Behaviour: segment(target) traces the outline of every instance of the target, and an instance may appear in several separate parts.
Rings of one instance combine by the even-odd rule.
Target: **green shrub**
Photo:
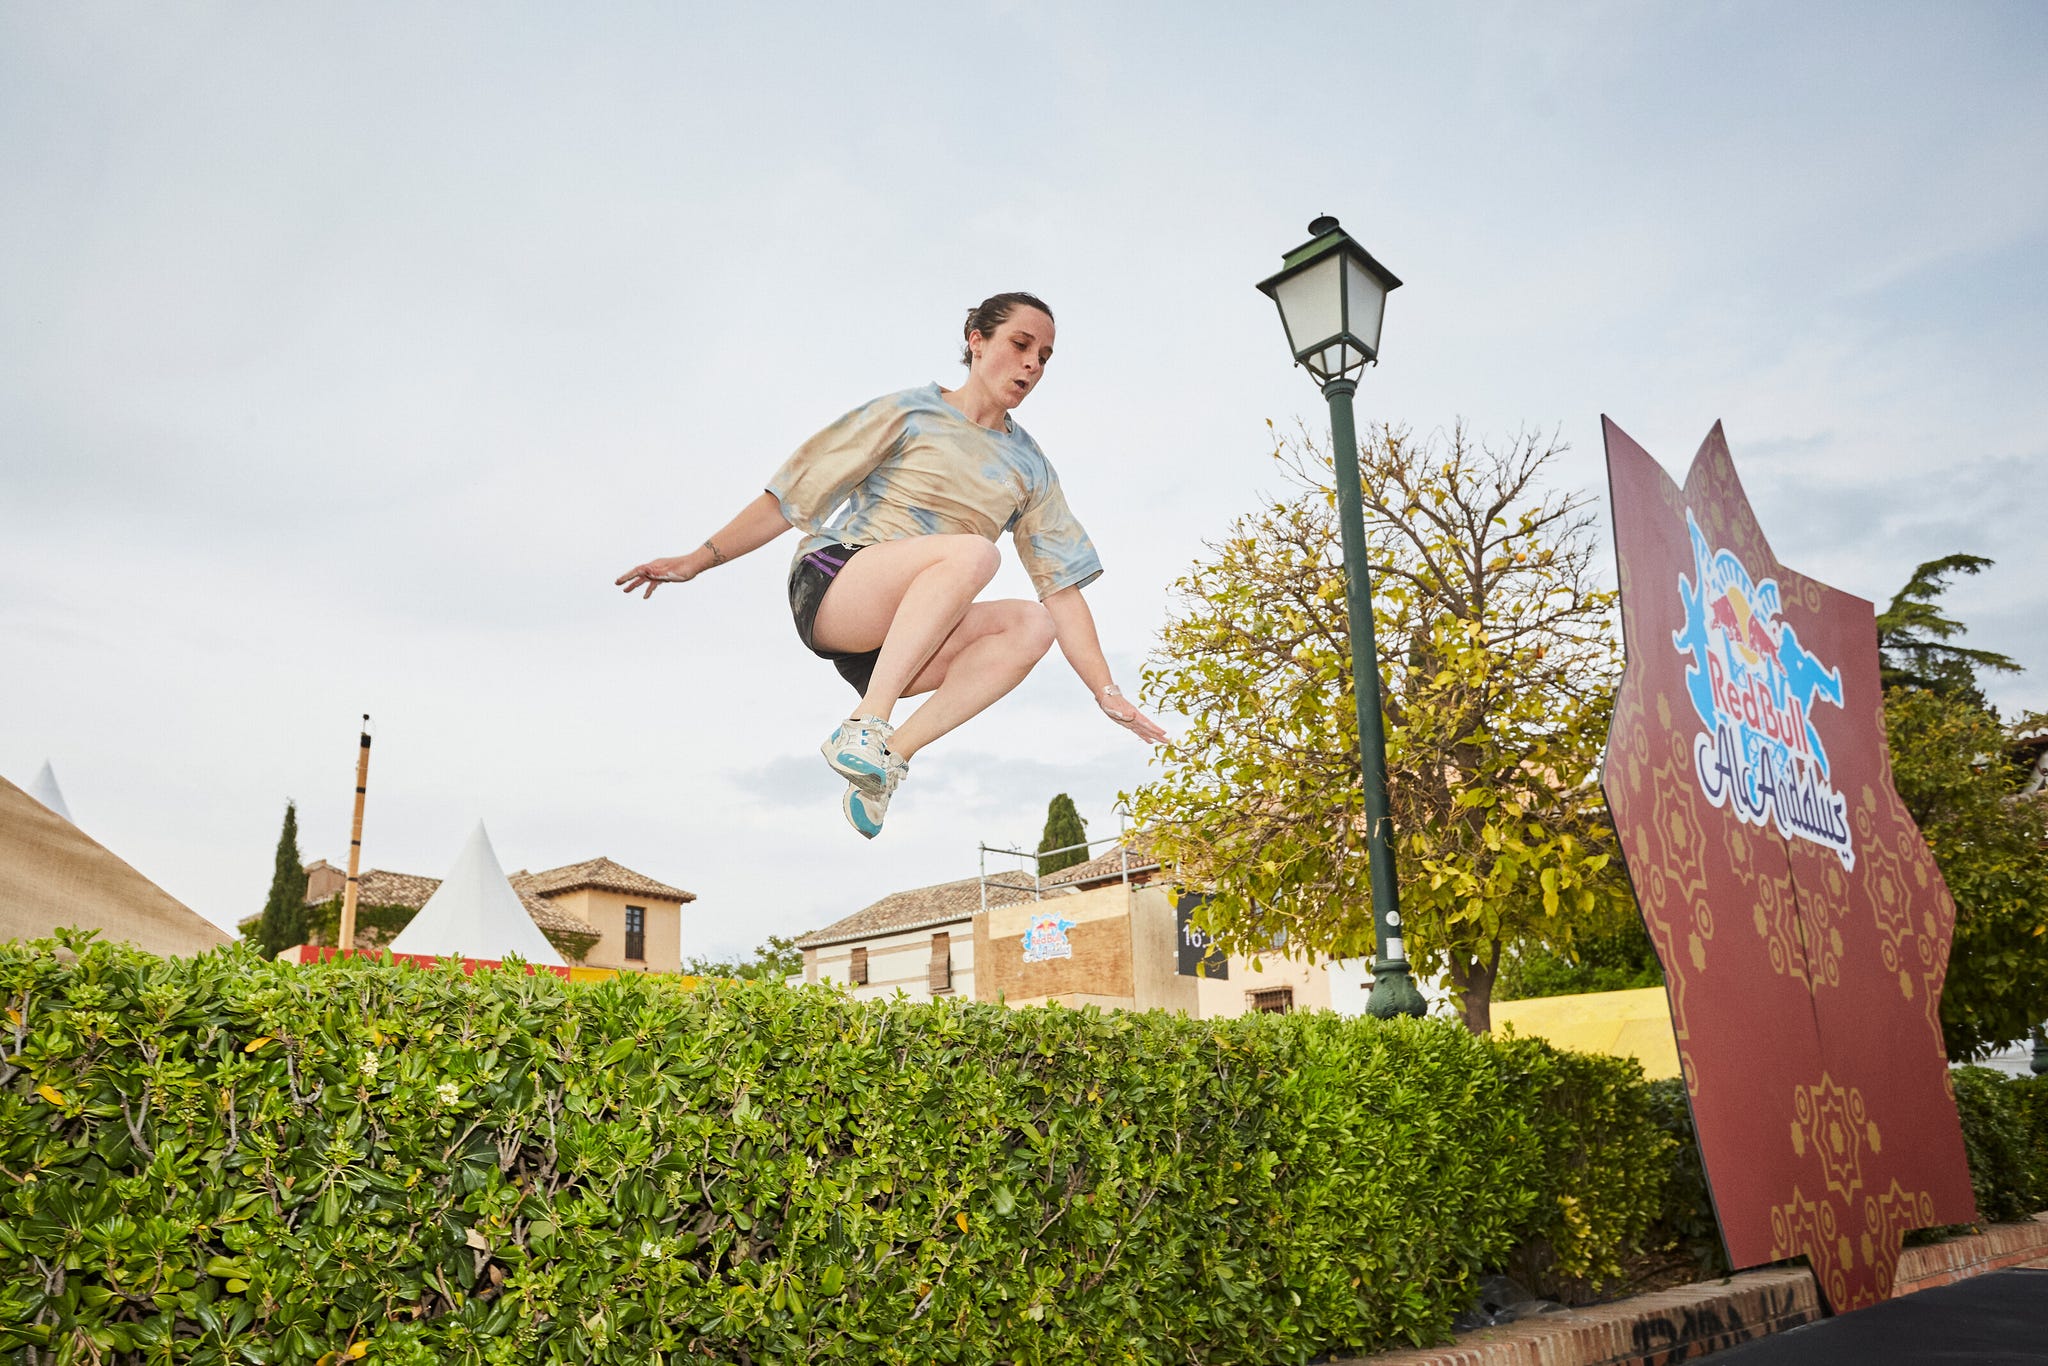
[[[25,1359],[281,1363],[619,1361],[1279,1362],[1443,1336],[1481,1273],[1533,1242],[1562,1276],[1606,1276],[1657,1200],[1657,1135],[1623,1064],[1473,1037],[1452,1021],[1353,1021],[1319,1013],[1203,1023],[1165,1014],[854,1002],[826,990],[743,983],[695,988],[636,974],[580,985],[543,975],[343,962],[311,968],[264,962],[246,946],[179,961],[78,939],[75,962],[49,944],[0,946],[0,1169],[0,1351]]]
[[[2035,1179],[2033,1202],[2037,1210],[2048,1209],[2048,1076],[2032,1075],[2009,1082],[2010,1093],[2022,1109],[2026,1130],[2027,1164]]]
[[[2042,1168],[2032,1125],[2030,1082],[2017,1081],[1992,1068],[1960,1067],[1950,1071],[1980,1221],[2001,1222],[2030,1217],[2048,1201],[2048,1169]]]
[[[1532,942],[1503,956],[1492,999],[1503,1001],[1644,988],[1664,985],[1664,972],[1641,920],[1632,912],[1613,934],[1581,936],[1567,952]]]
[[[1654,1246],[1679,1253],[1691,1262],[1703,1278],[1727,1275],[1730,1269],[1725,1245],[1716,1217],[1683,1078],[1673,1077],[1650,1082],[1644,1089],[1654,1123],[1672,1142],[1670,1163],[1651,1237]]]
[[[1639,1063],[1631,1058],[1563,1052],[1537,1041],[1508,1037],[1495,1041],[1496,1057],[1531,1118],[1544,1166],[1536,1187],[1543,1193],[1530,1230],[1518,1247],[1510,1269],[1539,1296],[1570,1301],[1584,1299],[1623,1275],[1626,1258],[1643,1248],[1659,1212],[1677,1142],[1661,1129]]]

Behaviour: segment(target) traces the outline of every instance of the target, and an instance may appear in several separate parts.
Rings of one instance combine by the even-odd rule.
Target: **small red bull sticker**
[[[1745,824],[1774,826],[1786,837],[1808,840],[1835,851],[1846,870],[1855,867],[1846,798],[1830,784],[1828,755],[1812,715],[1823,702],[1840,710],[1844,703],[1841,675],[1803,647],[1792,624],[1783,621],[1779,586],[1773,578],[1756,583],[1733,551],[1711,547],[1688,509],[1687,518],[1696,578],[1678,577],[1686,624],[1672,635],[1675,649],[1690,657],[1685,684],[1703,726],[1692,747],[1700,791],[1714,806],[1730,808]]]
[[[1023,962],[1032,962],[1072,957],[1074,951],[1067,931],[1077,923],[1052,912],[1041,912],[1033,918],[1022,937]]]

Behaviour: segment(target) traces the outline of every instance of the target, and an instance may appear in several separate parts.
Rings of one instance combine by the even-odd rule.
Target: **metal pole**
[[[336,953],[341,954],[352,950],[354,945],[356,911],[358,899],[358,880],[368,765],[370,756],[371,738],[368,727],[370,717],[366,713],[363,717],[364,727],[361,735],[356,781],[351,843],[343,903],[337,936]]]
[[[1333,451],[1346,578],[1354,689],[1359,731],[1372,903],[1377,951],[1367,1013],[1378,1018],[1423,1014],[1426,1006],[1413,982],[1403,945],[1388,798],[1384,735],[1370,583],[1362,516],[1362,495],[1352,401],[1357,383],[1340,377],[1323,386],[1331,413]]]

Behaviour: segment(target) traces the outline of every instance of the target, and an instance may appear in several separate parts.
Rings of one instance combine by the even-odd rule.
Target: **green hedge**
[[[2023,1219],[2048,1206],[2048,1113],[2043,1113],[2041,1078],[2016,1079],[1994,1069],[1972,1066],[1953,1069],[1952,1076],[1979,1217],[1987,1223]]]
[[[1672,1140],[1672,1163],[1660,1191],[1660,1202],[1652,1239],[1659,1247],[1683,1255],[1703,1277],[1727,1275],[1730,1270],[1726,1248],[1717,1222],[1683,1078],[1671,1077],[1648,1083],[1644,1089],[1656,1124]]]
[[[1380,1023],[1315,1014],[1200,1022],[1162,1014],[851,1002],[827,990],[741,984],[690,989],[636,974],[585,985],[548,977],[347,963],[302,970],[238,948],[181,961],[78,940],[75,962],[48,944],[0,946],[0,1000],[8,1010],[0,1094],[0,1347],[15,1360],[235,1362],[653,1361],[1280,1362],[1443,1336],[1480,1274],[1518,1255],[1558,1279],[1610,1276],[1644,1234],[1657,1201],[1668,1140],[1650,1123],[1633,1064],[1565,1055],[1532,1042],[1478,1040],[1450,1021]]]

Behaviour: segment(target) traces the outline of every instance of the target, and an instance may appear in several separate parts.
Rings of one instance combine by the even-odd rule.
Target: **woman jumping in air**
[[[802,445],[772,476],[765,491],[695,551],[640,564],[615,580],[628,592],[692,580],[705,570],[761,547],[794,525],[807,533],[792,564],[788,593],[798,636],[861,693],[860,702],[821,746],[827,764],[849,783],[841,804],[848,821],[868,839],[879,833],[892,796],[917,752],[1010,692],[1055,642],[1108,717],[1149,743],[1164,740],[1164,730],[1125,699],[1113,682],[1082,589],[1102,572],[1093,544],[1069,510],[1052,467],[1033,439],[1008,416],[1035,388],[1054,349],[1051,309],[1031,294],[1005,292],[970,310],[964,329],[967,380],[951,391],[935,383],[875,399],[843,417]],[[998,570],[997,536],[1008,530],[1040,600],[975,601]],[[897,728],[890,721],[902,697],[932,694]]]

